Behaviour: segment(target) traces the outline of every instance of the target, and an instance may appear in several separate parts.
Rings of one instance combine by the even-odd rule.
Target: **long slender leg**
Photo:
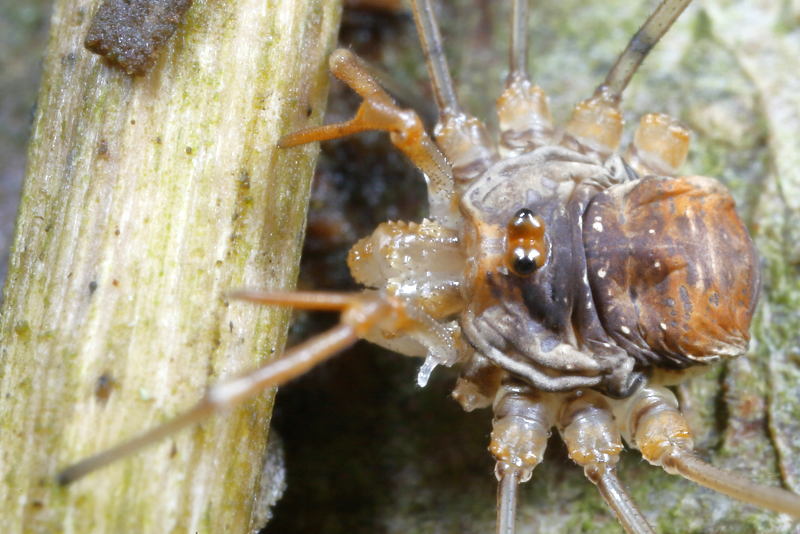
[[[500,132],[500,148],[502,153],[507,156],[517,155],[551,143],[553,138],[553,125],[546,95],[540,87],[531,83],[527,70],[527,42],[528,0],[514,0],[512,9],[510,57],[510,67],[504,91],[497,101],[497,109]]]
[[[169,421],[116,446],[72,465],[61,471],[57,477],[60,484],[68,484],[119,459],[134,453],[184,428],[254,397],[269,387],[278,386],[306,372],[314,366],[343,350],[376,326],[397,326],[401,328],[407,320],[400,300],[382,298],[372,295],[328,293],[275,293],[241,292],[238,297],[259,303],[284,305],[307,309],[340,310],[342,315],[340,324],[285,352],[282,357],[243,375],[210,387],[204,396],[196,405]]]
[[[412,4],[416,24],[427,65],[439,111],[439,119],[434,132],[437,142],[453,166],[453,174],[456,181],[456,189],[462,190],[474,179],[479,176],[498,158],[484,124],[476,117],[466,114],[461,108],[458,103],[444,52],[442,39],[430,0],[414,0]]]
[[[498,478],[497,497],[497,509],[496,534],[514,534],[516,529],[516,514],[518,498],[518,486],[520,482],[521,471],[505,464],[498,464],[496,468],[496,477]]]
[[[599,393],[588,390],[581,391],[581,395],[570,399],[562,406],[558,424],[560,432],[572,459],[583,468],[588,479],[595,484],[625,530],[629,534],[654,534],[654,532],[623,487],[616,476],[616,465],[623,447],[621,437],[607,403]]]
[[[495,471],[498,482],[497,519],[497,534],[514,534],[515,528],[516,499],[518,483],[529,481],[533,470],[542,460],[551,428],[554,422],[554,405],[547,395],[538,392],[521,383],[509,380],[501,386],[493,407],[494,413],[493,427],[489,449],[497,461]]]
[[[674,119],[665,114],[657,113],[650,113],[642,117],[631,144],[628,148],[626,158],[629,164],[642,176],[653,174],[665,176],[675,176],[687,157],[689,145],[689,131]]]
[[[430,0],[413,0],[412,5],[415,21],[422,48],[425,55],[426,63],[431,81],[434,94],[440,114],[444,115],[461,113],[461,109],[458,103],[443,47],[443,41]]]
[[[657,8],[633,37],[612,68],[604,81],[596,90],[592,97],[577,104],[566,127],[564,145],[585,153],[594,153],[604,158],[618,149],[622,133],[623,121],[618,108],[622,93],[632,77],[649,52],[668,30],[677,18],[692,0],[663,0]]]
[[[285,136],[278,143],[280,147],[286,148],[312,142],[334,139],[369,130],[389,131],[391,141],[422,171],[427,182],[431,215],[446,226],[453,227],[459,217],[454,199],[453,175],[451,166],[425,131],[422,121],[414,111],[401,109],[381,87],[353,53],[344,49],[338,49],[329,58],[331,72],[362,97],[363,101],[353,119],[343,123],[325,125],[321,127],[302,130]]]
[[[606,93],[607,97],[613,101],[619,101],[623,92],[638,68],[655,45],[667,32],[678,17],[692,1],[690,0],[663,0],[633,37],[608,74],[603,84],[596,91]]]
[[[699,459],[695,454],[690,430],[686,421],[678,409],[677,399],[670,391],[662,387],[644,387],[630,398],[620,402],[615,408],[615,414],[621,423],[628,442],[634,444],[641,451],[644,458],[652,464],[663,467],[668,473],[680,475],[699,484],[744,502],[800,518],[800,496],[782,489],[754,483],[734,473],[717,468]]]

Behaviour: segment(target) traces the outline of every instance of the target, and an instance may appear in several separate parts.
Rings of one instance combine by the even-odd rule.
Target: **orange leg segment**
[[[210,387],[205,394],[194,406],[165,423],[120,444],[74,464],[61,471],[57,476],[58,482],[63,485],[73,482],[92,472],[138,451],[178,431],[226,409],[232,408],[272,387],[281,385],[305,373],[313,367],[347,348],[373,328],[401,329],[410,323],[401,300],[374,294],[360,294],[289,292],[274,293],[247,291],[235,295],[253,302],[291,306],[306,309],[341,310],[342,316],[340,324],[286,351],[281,357],[247,373]]]
[[[317,141],[330,140],[369,130],[389,131],[391,140],[424,174],[427,180],[431,215],[447,226],[452,226],[458,216],[454,190],[452,170],[444,156],[427,134],[419,117],[414,111],[401,109],[371,75],[352,52],[341,48],[332,54],[329,61],[331,72],[361,96],[363,100],[354,118],[349,121],[299,131],[283,137],[277,145],[286,148]]]

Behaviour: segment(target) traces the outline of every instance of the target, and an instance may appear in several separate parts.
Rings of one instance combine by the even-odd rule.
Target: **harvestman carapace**
[[[330,58],[331,71],[364,99],[353,120],[298,132],[281,139],[282,148],[335,138],[367,130],[381,130],[425,174],[431,216],[420,223],[387,222],[353,247],[348,262],[354,278],[369,289],[357,294],[241,291],[234,297],[263,304],[341,312],[341,324],[291,349],[279,359],[241,377],[212,387],[195,407],[160,427],[65,469],[58,477],[65,484],[204,418],[294,378],[361,338],[425,360],[417,379],[422,386],[436,365],[461,366],[453,395],[467,411],[492,405],[494,420],[490,445],[499,482],[497,532],[514,533],[517,488],[541,461],[551,428],[557,428],[572,458],[596,486],[626,531],[639,534],[653,531],[616,477],[615,467],[625,442],[652,464],[743,501],[800,518],[800,497],[781,489],[761,486],[702,462],[694,453],[691,433],[670,387],[700,367],[745,353],[759,285],[756,252],[726,188],[712,178],[677,175],[690,144],[687,130],[665,114],[645,114],[629,147],[619,150],[623,124],[619,105],[622,93],[641,62],[690,2],[686,0],[663,0],[630,42],[594,95],[576,105],[571,118],[561,129],[553,125],[544,92],[527,75],[527,0],[513,1],[510,72],[498,104],[499,138],[495,144],[480,120],[465,113],[457,102],[430,0],[416,0],[412,6],[440,114],[431,140],[415,111],[400,109],[350,51],[338,50]]]

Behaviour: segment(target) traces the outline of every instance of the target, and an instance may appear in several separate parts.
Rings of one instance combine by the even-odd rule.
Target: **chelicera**
[[[362,337],[409,356],[424,357],[417,381],[423,386],[436,366],[458,366],[462,371],[452,394],[467,411],[491,406],[495,416],[490,444],[499,483],[497,532],[514,532],[517,485],[529,479],[542,457],[551,429],[557,429],[572,459],[581,466],[628,533],[653,532],[617,478],[615,468],[624,442],[653,464],[744,501],[800,517],[800,498],[783,490],[756,485],[700,461],[694,453],[690,430],[669,387],[702,367],[746,352],[759,283],[755,251],[727,190],[715,179],[677,174],[688,150],[688,131],[662,113],[644,116],[629,148],[620,151],[622,120],[619,105],[624,88],[651,47],[658,41],[690,1],[664,0],[633,39],[593,96],[577,104],[571,118],[562,128],[553,124],[544,92],[530,81],[525,69],[527,1],[514,0],[510,74],[498,105],[499,138],[495,144],[481,121],[463,111],[456,101],[430,1],[417,0],[414,11],[440,113],[433,142],[415,112],[399,108],[351,53],[340,49],[331,56],[331,71],[365,99],[354,120],[288,135],[280,143],[285,147],[371,130],[388,131],[394,144],[426,175],[431,217],[419,223],[386,222],[352,248],[348,262],[354,277],[368,289],[359,294],[239,292],[238,297],[255,302],[343,312],[340,325],[286,352],[284,357],[238,379],[217,385],[188,413],[133,440],[64,470],[65,483],[215,412],[292,378]]]

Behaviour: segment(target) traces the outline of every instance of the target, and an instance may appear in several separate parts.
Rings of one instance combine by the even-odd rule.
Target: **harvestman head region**
[[[553,432],[559,434],[571,459],[582,468],[626,533],[656,533],[615,469],[622,454],[638,454],[654,466],[741,501],[800,518],[800,497],[784,489],[760,485],[704,461],[695,449],[693,433],[671,388],[702,369],[746,353],[760,284],[757,253],[728,189],[714,178],[681,174],[689,147],[689,130],[670,116],[656,112],[643,115],[629,143],[622,143],[624,90],[644,59],[690,2],[686,0],[662,0],[593,92],[577,103],[564,124],[553,120],[545,91],[528,74],[528,1],[513,1],[508,75],[497,105],[498,134],[491,134],[481,119],[466,112],[455,94],[434,9],[429,0],[416,0],[413,11],[440,116],[430,137],[416,112],[399,107],[354,53],[340,48],[330,56],[330,71],[363,99],[352,120],[288,134],[279,142],[282,149],[374,130],[387,132],[393,144],[425,175],[430,216],[419,222],[389,221],[352,247],[347,261],[352,275],[365,289],[357,293],[239,291],[234,297],[261,304],[341,313],[340,324],[287,350],[283,357],[241,377],[213,386],[196,406],[166,424],[65,469],[58,478],[66,484],[185,427],[298,376],[362,338],[422,361],[416,382],[424,388],[437,366],[459,369],[452,395],[466,411],[490,408],[494,416],[489,445],[498,486],[496,533],[513,534],[517,526],[518,487],[533,478]]]

